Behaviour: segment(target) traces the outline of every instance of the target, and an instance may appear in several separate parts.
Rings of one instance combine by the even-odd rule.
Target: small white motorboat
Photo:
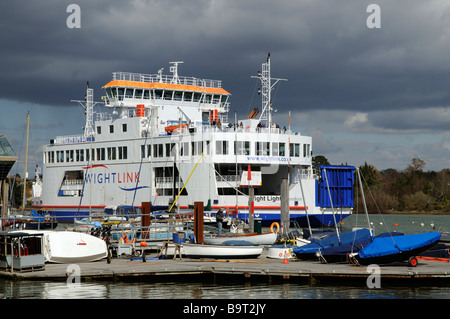
[[[242,242],[237,242],[240,244],[234,245],[230,243],[222,245],[200,244],[183,244],[184,255],[189,258],[202,258],[225,259],[235,259],[256,258],[260,256],[263,250],[262,246],[253,245],[249,242],[248,245],[242,245]]]
[[[273,232],[269,232],[267,233],[260,233],[262,234],[254,233],[232,234],[204,237],[204,243],[211,244],[220,245],[227,241],[234,240],[241,240],[249,242],[256,245],[272,245],[276,242],[277,238],[277,233]]]
[[[296,257],[292,250],[295,248],[297,248],[310,243],[310,242],[311,241],[300,238],[296,238],[295,242],[294,243],[273,245],[268,248],[267,253],[267,258],[280,259],[285,259],[283,258],[291,259],[295,259]]]
[[[107,257],[108,253],[106,242],[99,238],[82,232],[62,231],[55,231],[43,230],[41,231],[35,230],[20,231],[25,232],[30,234],[37,233],[43,234],[44,257],[46,262],[61,263],[68,263],[89,262],[99,260]]]

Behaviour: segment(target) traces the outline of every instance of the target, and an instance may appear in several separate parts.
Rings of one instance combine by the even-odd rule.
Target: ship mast
[[[272,124],[272,114],[271,114],[274,109],[272,107],[272,103],[271,92],[279,81],[287,81],[287,79],[275,78],[271,78],[270,52],[268,53],[267,62],[262,64],[262,71],[258,71],[258,76],[252,76],[252,78],[259,78],[261,82],[261,88],[259,92],[262,96],[262,111],[259,120],[265,122],[266,127],[270,128]],[[274,83],[271,82],[274,81]]]
[[[87,82],[86,86],[86,90],[85,101],[75,100],[71,100],[71,102],[77,102],[85,109],[86,121],[84,129],[84,135],[85,139],[93,137],[95,132],[94,130],[94,126],[93,117],[94,111],[93,109],[96,104],[101,102],[93,102],[93,89],[89,87],[89,82]]]

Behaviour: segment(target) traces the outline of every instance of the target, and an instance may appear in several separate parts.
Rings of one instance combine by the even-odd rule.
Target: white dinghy
[[[191,258],[203,258],[226,259],[237,259],[254,258],[258,258],[261,254],[263,250],[263,246],[252,245],[249,242],[248,245],[241,245],[242,243],[239,245],[235,245],[227,244],[221,245],[199,244],[183,244],[184,253],[186,257]]]
[[[226,235],[209,236],[204,238],[204,242],[208,244],[213,244],[220,245],[227,241],[234,240],[241,240],[249,242],[256,245],[272,245],[276,242],[277,238],[277,233],[273,232],[266,233],[257,234],[259,233],[234,234]]]
[[[70,263],[89,262],[99,260],[107,257],[108,253],[106,242],[99,238],[85,233],[68,231],[39,231],[29,230],[27,231],[22,231],[30,234],[35,233],[39,233],[43,234],[44,257],[46,262],[59,263]]]

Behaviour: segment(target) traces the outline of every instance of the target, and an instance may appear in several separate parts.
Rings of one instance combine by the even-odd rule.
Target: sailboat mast
[[[29,125],[30,115],[28,111],[27,115],[27,119],[26,136],[26,143],[25,156],[24,173],[24,177],[23,194],[22,213],[23,215],[25,207],[26,203],[26,194],[27,174],[27,167],[28,153],[29,133]]]
[[[332,212],[333,217],[335,226],[336,228],[336,232],[339,243],[341,242],[337,223],[335,216],[335,214],[332,199],[329,184],[327,173],[326,169],[324,168],[325,177],[327,185],[328,193],[329,195]]]
[[[360,173],[359,168],[356,168],[358,176],[358,178],[360,186],[363,203],[366,216],[368,222],[368,226],[371,238],[372,236],[373,238],[373,234],[370,222],[367,208],[366,204],[365,197],[363,189],[363,185],[362,185]]]
[[[306,200],[304,194],[304,192],[302,184],[301,177],[299,177],[299,182],[301,190],[302,197],[303,199],[303,203],[305,211],[305,213],[307,221],[308,227],[310,234],[311,237],[312,235],[312,230],[309,219],[307,206],[306,204]]]

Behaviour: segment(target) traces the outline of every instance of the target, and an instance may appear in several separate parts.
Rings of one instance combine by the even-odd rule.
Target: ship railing
[[[156,83],[174,84],[189,85],[204,87],[217,88],[222,88],[222,81],[220,80],[202,79],[194,77],[179,76],[175,77],[172,75],[146,74],[125,72],[124,72],[113,72],[112,77],[112,81],[131,81],[135,82]]]
[[[203,132],[223,132],[228,133],[232,132],[233,134],[236,130],[239,134],[240,132],[247,133],[269,133],[269,132],[273,134],[290,134],[293,132],[290,130],[279,128],[254,128],[238,126],[237,128],[233,123],[230,127],[228,123],[224,123],[220,126],[214,125],[204,125],[203,128]]]
[[[50,215],[50,214],[39,216],[32,216],[28,211],[23,214],[19,211],[15,212],[17,213],[12,212],[9,217],[0,217],[2,228],[2,230],[13,230],[34,229],[40,230],[41,229],[48,229],[49,224],[52,230],[57,227],[57,222],[56,217]]]
[[[301,179],[310,179],[313,175],[313,173],[311,169],[307,168],[305,169],[298,169],[298,174]]]
[[[74,180],[72,179],[70,180],[64,180],[63,182],[63,186],[72,186],[83,185],[83,179],[78,179]]]
[[[233,182],[240,181],[240,176],[232,175],[217,175],[216,177],[216,181],[220,182],[224,181],[229,182]]]

